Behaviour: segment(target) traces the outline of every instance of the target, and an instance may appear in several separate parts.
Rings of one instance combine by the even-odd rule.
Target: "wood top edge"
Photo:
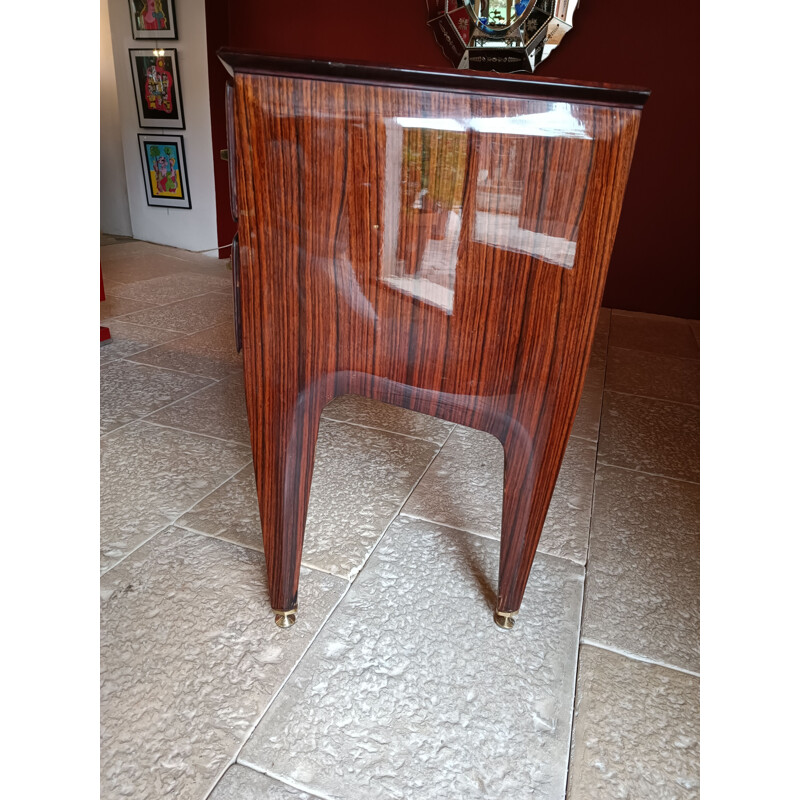
[[[650,94],[649,90],[639,87],[538,77],[534,75],[468,71],[448,68],[399,67],[356,62],[348,62],[290,58],[231,48],[223,48],[216,53],[229,73],[264,74],[359,83],[378,83],[388,85],[509,97],[550,98],[565,101],[642,108]]]

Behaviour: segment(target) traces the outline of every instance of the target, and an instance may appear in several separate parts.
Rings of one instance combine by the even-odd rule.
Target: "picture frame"
[[[163,49],[163,55],[156,55],[152,49],[129,49],[130,61],[140,128],[185,129],[178,63],[178,57],[176,49]]]
[[[144,39],[150,40],[161,39],[178,39],[177,24],[174,6],[174,0],[128,0],[132,34],[133,40]]]
[[[183,137],[182,135],[170,135],[139,133],[138,136],[147,203],[150,206],[172,208],[191,209],[191,204]]]

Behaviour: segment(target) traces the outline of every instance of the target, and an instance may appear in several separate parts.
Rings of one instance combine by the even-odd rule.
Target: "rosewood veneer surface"
[[[297,607],[300,560],[319,420],[323,407],[338,394],[358,394],[489,432],[501,441],[506,457],[497,612],[518,611],[580,397],[646,91],[635,89],[443,70],[435,72],[287,60],[223,50],[221,57],[233,76],[228,98],[233,213],[240,227],[233,262],[238,328],[244,353],[246,397],[272,608],[285,612]]]

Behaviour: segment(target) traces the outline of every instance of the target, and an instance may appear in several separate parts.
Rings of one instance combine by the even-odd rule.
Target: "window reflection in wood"
[[[391,125],[387,128],[387,176],[386,235],[382,279],[395,288],[451,312],[455,281],[456,265],[461,229],[467,154],[467,133],[463,131],[438,130],[424,127],[398,127]]]

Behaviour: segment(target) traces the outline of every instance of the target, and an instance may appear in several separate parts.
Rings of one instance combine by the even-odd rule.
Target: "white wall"
[[[105,233],[132,237],[132,230],[128,199],[123,153],[111,35],[108,11],[108,0],[102,0],[100,11],[100,112],[101,133],[100,142],[100,230]]]
[[[156,45],[150,40],[133,40],[127,0],[110,0],[109,9],[123,152],[133,238],[198,251],[218,247],[210,113],[204,0],[174,0],[179,39],[175,40],[159,40],[159,47],[177,49],[180,86],[182,92],[185,130],[139,128],[128,49],[151,48]],[[146,132],[182,135],[184,139],[187,175],[192,209],[179,209],[147,206],[147,202],[137,134]]]

